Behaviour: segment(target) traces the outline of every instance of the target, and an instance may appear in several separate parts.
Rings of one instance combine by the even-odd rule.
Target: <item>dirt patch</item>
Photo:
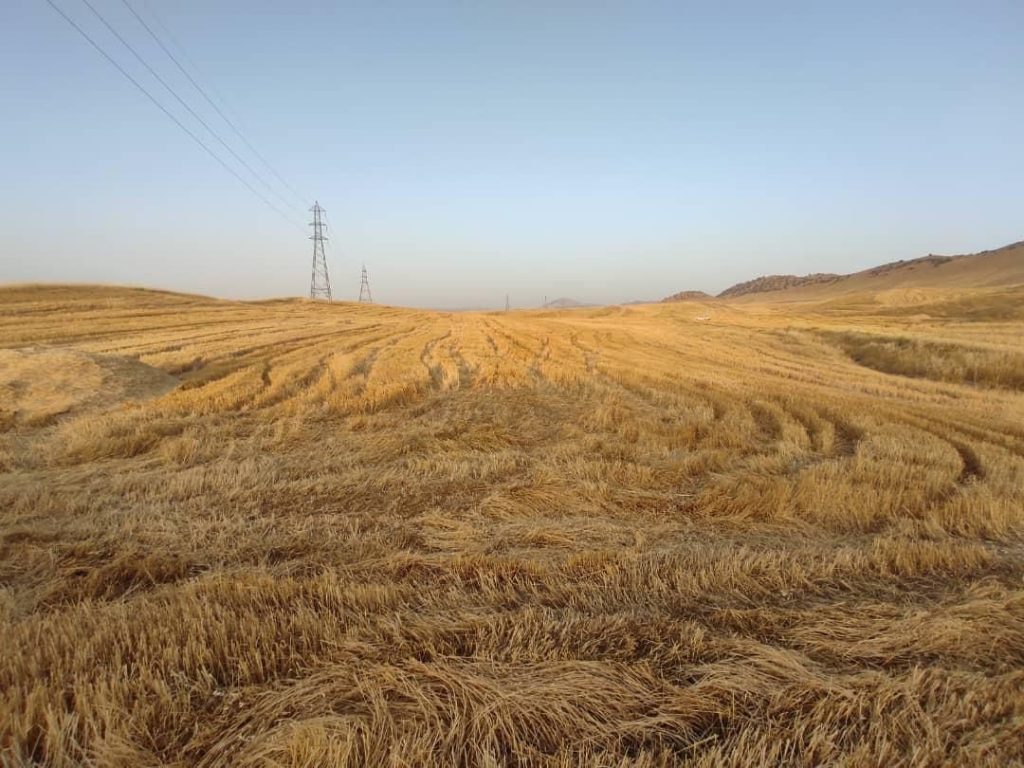
[[[36,425],[48,423],[64,414],[89,410],[125,401],[146,399],[167,392],[177,384],[176,378],[160,370],[130,358],[95,354],[75,349],[32,347],[0,350],[0,423],[11,427],[18,423]]]

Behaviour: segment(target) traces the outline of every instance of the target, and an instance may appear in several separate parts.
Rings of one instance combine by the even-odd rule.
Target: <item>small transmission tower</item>
[[[309,237],[313,242],[313,257],[310,290],[310,299],[325,299],[329,302],[333,301],[324,247],[324,243],[328,238],[322,233],[326,226],[323,220],[324,209],[316,202],[310,210],[313,214],[313,220],[310,224],[313,228],[313,234]]]
[[[360,291],[359,296],[359,302],[365,302],[372,303],[372,298],[368,278],[367,269],[366,271],[365,263],[362,267]]]

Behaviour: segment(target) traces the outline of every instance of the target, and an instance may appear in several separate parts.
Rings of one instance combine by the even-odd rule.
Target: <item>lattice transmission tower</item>
[[[313,242],[313,257],[310,290],[310,299],[325,299],[329,302],[333,301],[324,245],[328,238],[322,233],[326,227],[324,220],[324,209],[316,202],[310,210],[313,214],[313,220],[310,224],[313,228],[313,234],[309,237]]]
[[[359,296],[359,302],[365,302],[372,303],[372,297],[369,284],[367,271],[364,263],[362,267],[360,291]]]

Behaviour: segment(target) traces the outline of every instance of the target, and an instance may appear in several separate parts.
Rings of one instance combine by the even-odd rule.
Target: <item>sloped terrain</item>
[[[966,289],[1011,287],[1024,284],[1024,241],[994,250],[959,256],[944,256],[930,255],[915,259],[892,262],[847,275],[820,273],[801,276],[793,275],[772,275],[759,277],[733,285],[718,294],[718,298],[737,299],[758,302],[769,300],[788,301],[815,301],[861,294],[876,294],[879,301],[895,305],[932,300],[934,291],[956,292]],[[667,302],[709,298],[704,292],[688,290],[676,293],[662,300]]]
[[[785,301],[809,300],[813,301],[859,294],[876,293],[890,303],[900,304],[929,298],[928,291],[952,293],[979,288],[998,288],[1024,284],[1024,243],[1016,243],[999,249],[963,256],[926,256],[921,258],[885,264],[856,273],[841,276],[812,275],[787,282],[791,276],[776,284],[773,278],[764,278],[735,286],[719,295],[737,298],[746,294],[771,292],[771,295],[754,297],[755,301],[770,299]],[[913,291],[925,289],[923,295],[915,297]]]
[[[688,290],[677,293],[660,300],[667,303],[674,302],[700,300],[706,300],[714,297],[702,291]]]
[[[805,276],[785,275],[773,275],[760,277],[731,286],[717,295],[721,298],[733,298],[751,294],[781,291],[790,288],[833,283],[843,276],[829,273],[817,273]]]
[[[437,313],[364,304],[240,303],[119,289],[0,289],[0,342],[7,359],[32,359],[14,407],[31,409],[31,387],[77,405],[40,420],[11,418],[0,434],[0,748],[10,765],[450,765],[469,766],[1012,765],[1024,763],[1024,393],[1000,381],[978,381],[967,365],[893,371],[905,350],[940,360],[942,343],[1004,356],[1013,377],[1024,349],[1024,327],[1011,292],[964,292],[923,317],[917,304],[716,305],[713,322],[696,322],[686,303],[537,312]],[[129,361],[176,383],[93,401],[87,393],[105,375],[46,377],[64,361]]]

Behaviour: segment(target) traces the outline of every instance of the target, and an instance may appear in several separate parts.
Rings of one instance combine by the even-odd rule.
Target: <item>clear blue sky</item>
[[[326,208],[334,229],[329,258],[336,295],[357,296],[360,264],[366,262],[377,299],[391,303],[444,307],[501,306],[508,291],[514,305],[536,305],[545,294],[601,303],[660,297],[683,288],[714,291],[761,274],[850,271],[893,259],[981,250],[1024,238],[1024,2],[1000,2],[553,2],[270,2],[266,0],[129,0],[159,33],[153,10],[195,63],[200,80],[222,96],[251,141],[292,186]],[[141,284],[229,297],[300,295],[308,290],[310,243],[219,166],[138,92],[42,0],[4,0],[0,9],[0,281],[80,281]],[[255,168],[260,167],[117,0],[90,0]],[[55,0],[197,134],[203,132],[77,0]]]

